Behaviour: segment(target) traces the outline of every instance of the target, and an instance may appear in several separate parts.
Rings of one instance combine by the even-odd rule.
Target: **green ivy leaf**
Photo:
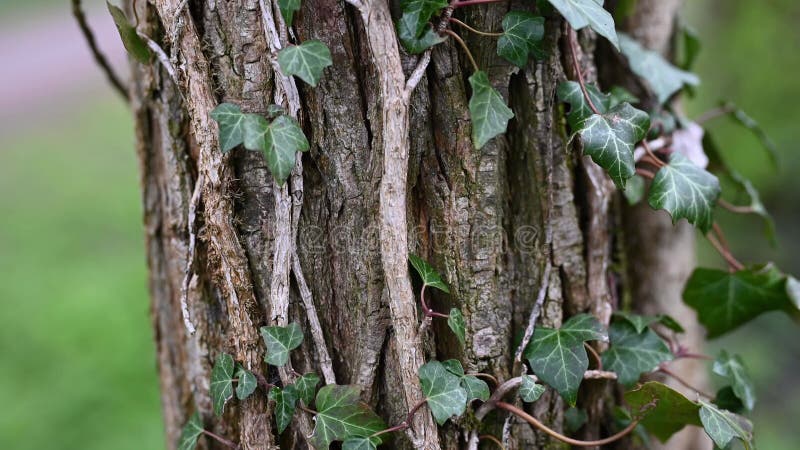
[[[725,386],[717,391],[715,396],[714,401],[718,408],[724,409],[737,414],[744,412],[746,409],[744,405],[734,392],[732,386]]]
[[[713,372],[725,378],[731,383],[731,387],[734,393],[748,410],[752,410],[755,404],[755,388],[746,367],[741,359],[738,355],[730,355],[723,349],[713,364]]]
[[[632,71],[644,80],[663,105],[671,96],[685,85],[697,86],[701,82],[696,75],[682,70],[672,65],[657,52],[646,49],[631,37],[621,32],[619,36],[621,51],[627,58]]]
[[[528,12],[518,11],[510,11],[502,20],[503,35],[498,39],[497,46],[497,54],[512,63],[521,68],[525,67],[530,54],[541,54],[542,50],[539,47],[539,43],[542,39],[544,35],[544,18],[540,17]]]
[[[218,416],[223,415],[225,403],[233,396],[233,385],[234,361],[232,356],[222,352],[217,358],[212,370],[210,386],[210,393],[212,400],[214,413]]]
[[[469,79],[472,90],[472,95],[469,102],[469,109],[472,122],[472,139],[476,148],[480,149],[492,138],[506,131],[508,121],[515,116],[508,107],[501,96],[490,84],[487,74],[482,71],[476,71]]]
[[[564,414],[564,420],[566,428],[569,432],[574,433],[578,431],[588,420],[588,414],[584,410],[577,408],[573,407],[568,409]]]
[[[684,302],[697,312],[699,320],[707,330],[709,338],[717,337],[740,326],[767,311],[780,310],[796,317],[800,312],[800,305],[797,298],[790,294],[790,278],[780,272],[772,264],[750,267],[733,273],[722,270],[702,268],[696,269],[688,281],[683,293]]]
[[[642,409],[655,402],[655,406],[647,410],[641,424],[652,434],[662,442],[666,442],[671,436],[682,429],[687,425],[702,426],[698,415],[701,406],[687,399],[683,394],[659,382],[652,381],[644,383],[635,389],[624,393],[625,401],[630,407],[633,414],[637,415]]]
[[[143,39],[138,35],[134,26],[130,23],[122,10],[109,2],[107,2],[107,8],[111,15],[122,40],[124,46],[128,53],[141,63],[145,64],[149,63],[150,57],[150,51]]]
[[[583,142],[584,152],[590,156],[593,161],[605,169],[618,187],[624,189],[627,181],[635,174],[635,165],[633,153],[634,145],[645,137],[650,124],[649,116],[644,112],[634,108],[629,103],[623,103],[611,109],[602,115],[594,114],[580,123],[578,131]]]
[[[467,398],[467,402],[470,402],[475,399],[486,401],[490,395],[490,391],[486,382],[473,375],[466,375],[461,378],[461,385],[466,392]]]
[[[577,398],[577,392],[589,363],[583,343],[589,340],[606,340],[607,338],[600,323],[593,317],[587,314],[579,314],[566,321],[559,330],[540,326],[535,329],[533,338],[526,348],[524,354],[538,378],[552,387],[571,405],[575,405]]]
[[[237,382],[236,393],[238,400],[243,400],[249,397],[255,390],[257,386],[257,380],[255,376],[252,372],[248,371],[242,367],[238,367],[236,372]]]
[[[306,405],[310,405],[314,398],[314,395],[316,391],[316,386],[320,383],[320,378],[317,374],[310,372],[303,375],[296,380],[294,384],[299,399],[301,399]]]
[[[674,318],[666,314],[662,314],[658,316],[660,324],[669,329],[677,333],[684,333],[685,329]]]
[[[545,386],[535,382],[534,378],[528,375],[523,375],[522,378],[521,386],[518,392],[521,399],[525,402],[534,402],[538,400],[545,391]]]
[[[420,35],[416,33],[417,16],[413,14],[403,13],[397,24],[397,34],[403,46],[409,54],[415,54],[421,53],[427,49],[446,40],[446,38],[439,35],[429,24]]]
[[[401,3],[401,10],[405,19],[401,18],[407,22],[409,30],[413,32],[413,36],[417,37],[421,36],[431,18],[441,10],[449,5],[447,0],[403,0]]]
[[[447,371],[461,378],[465,376],[465,373],[460,361],[455,359],[446,360],[441,362]]]
[[[685,156],[679,153],[671,153],[669,164],[659,169],[653,181],[648,199],[650,206],[654,209],[664,209],[670,213],[674,223],[683,217],[699,228],[703,233],[707,233],[711,228],[713,223],[713,210],[720,193],[720,187],[718,179],[713,175],[689,161]]]
[[[624,195],[629,205],[635,205],[642,201],[646,192],[646,184],[644,178],[638,175],[635,175],[629,179],[623,192]]]
[[[303,335],[299,324],[294,322],[285,327],[275,326],[270,326],[262,327],[260,331],[265,342],[267,350],[265,360],[268,364],[276,366],[284,366],[289,361],[289,352],[294,349],[300,346],[303,340]]]
[[[369,437],[375,433],[386,428],[385,422],[365,404],[359,401],[360,387],[352,385],[326,385],[319,390],[316,397],[316,405],[318,413],[315,419],[316,424],[311,437],[311,442],[314,447],[320,449],[327,449],[332,441],[346,441],[351,438],[359,438]],[[372,438],[378,445],[381,441],[379,437]]]
[[[609,107],[614,107],[620,104],[624,103],[628,103],[633,104],[637,103],[641,100],[625,88],[618,86],[613,86],[608,94],[610,98],[610,102]]]
[[[344,441],[342,446],[342,450],[377,450],[377,446],[375,442],[371,439],[367,437],[358,437],[354,438],[350,438]]]
[[[620,42],[616,32],[614,20],[611,14],[603,8],[603,0],[548,0],[561,14],[569,23],[573,29],[579,30],[587,26],[591,27],[595,32],[609,40],[613,46],[619,50],[620,46]]]
[[[726,448],[734,438],[738,439],[745,443],[750,449],[752,446],[752,425],[749,420],[725,410],[718,409],[715,405],[700,400],[701,407],[699,415],[704,429],[708,435],[719,448]]]
[[[244,133],[245,115],[238,106],[230,103],[221,103],[209,115],[219,124],[219,140],[222,153],[226,153],[244,142]]]
[[[428,263],[416,255],[410,254],[408,258],[410,262],[419,275],[424,285],[436,288],[446,293],[450,293],[449,288],[432,266]]]
[[[274,119],[272,123],[268,123],[264,117],[253,114],[247,114],[244,123],[244,144],[249,149],[262,151],[265,155],[267,164],[278,185],[282,185],[288,177],[295,165],[295,154],[299,151],[305,151],[309,149],[309,144],[298,122],[289,116],[281,115]]]
[[[636,329],[636,333],[641,333],[649,326],[654,323],[659,322],[660,318],[659,317],[639,315],[624,311],[615,311],[613,314],[615,317],[626,321]]]
[[[641,374],[655,370],[660,363],[671,360],[673,356],[668,347],[661,338],[650,329],[646,328],[641,332],[637,332],[635,327],[628,322],[618,320],[611,323],[609,330],[609,335],[611,343],[609,349],[602,354],[603,366],[617,374],[619,382],[626,386],[630,386],[637,382]]]
[[[594,114],[581,88],[579,83],[572,81],[566,81],[559,84],[557,88],[557,94],[560,100],[570,105],[570,111],[567,117],[568,125],[575,131],[579,130],[583,122]],[[601,113],[605,113],[609,109],[611,102],[610,96],[603,93],[594,85],[588,83],[586,90],[594,105]]]
[[[451,416],[460,416],[465,411],[467,400],[467,392],[461,385],[461,378],[451,372],[439,361],[431,361],[420,367],[418,374],[427,403],[435,419],[439,425],[443,425]]]
[[[278,387],[273,387],[270,391],[268,396],[270,400],[275,401],[275,407],[274,411],[278,432],[281,433],[289,426],[296,410],[297,397],[297,393],[293,385],[289,385],[282,389]]]
[[[301,5],[301,0],[278,0],[278,5],[281,13],[287,26],[291,28],[293,21],[293,14],[300,9]]]
[[[465,323],[463,315],[460,309],[456,308],[451,308],[448,318],[448,325],[458,339],[462,346],[465,344]]]
[[[196,447],[197,441],[200,435],[203,434],[204,428],[199,412],[195,412],[190,418],[188,422],[183,426],[178,443],[178,450],[194,450]]]
[[[679,27],[678,39],[681,52],[682,60],[680,67],[684,70],[689,71],[693,66],[702,47],[702,44],[696,30],[685,23],[681,23]]]
[[[316,87],[322,75],[323,70],[332,64],[332,60],[330,51],[326,45],[318,40],[308,40],[299,45],[290,46],[278,52],[278,62],[284,74],[297,76],[310,85]]]

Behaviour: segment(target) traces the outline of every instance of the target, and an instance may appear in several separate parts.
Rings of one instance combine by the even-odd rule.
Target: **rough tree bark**
[[[462,359],[467,369],[508,379],[512,374],[515,337],[525,329],[545,274],[550,274],[539,324],[555,326],[576,312],[590,312],[606,323],[626,291],[643,311],[673,308],[692,258],[690,231],[665,225],[663,216],[622,208],[611,181],[567,139],[563,111],[554,95],[557,83],[575,75],[567,62],[562,19],[547,19],[545,45],[550,56],[519,71],[498,58],[491,40],[465,35],[476,59],[516,113],[507,132],[477,151],[470,142],[468,60],[452,41],[435,47],[416,89],[407,92],[405,82],[420,58],[402,54],[395,40],[390,5],[382,1],[304,0],[293,29],[301,40],[320,39],[332,50],[333,62],[316,89],[303,84],[293,88],[273,70],[274,51],[288,40],[276,6],[267,0],[209,1],[152,0],[135,2],[141,30],[156,38],[172,57],[176,80],[160,65],[133,64],[132,97],[141,167],[152,308],[168,448],[174,449],[181,425],[195,408],[210,419],[209,377],[214,358],[223,350],[276,381],[286,374],[267,371],[258,327],[298,320],[308,331],[306,309],[311,301],[318,311],[330,364],[314,339],[307,339],[291,361],[297,371],[316,371],[329,380],[364,386],[364,396],[390,424],[399,423],[420,394],[413,372],[426,357]],[[275,186],[261,154],[238,149],[223,157],[208,112],[222,101],[239,104],[245,112],[264,113],[269,103],[284,103],[299,118],[311,144],[285,188]],[[304,448],[309,419],[297,419],[289,431],[278,437],[263,395],[229,405],[222,420],[209,421],[214,432],[241,443],[243,449]],[[449,296],[434,294],[430,302],[441,310],[454,304],[464,310],[468,340],[463,350],[448,333],[421,329],[406,261],[408,251],[421,255],[441,271],[452,289]],[[633,33],[652,48],[666,49],[679,1],[639,0],[637,15],[627,23]],[[428,413],[419,415],[408,435],[395,437],[392,448],[464,448],[468,423],[436,429]],[[613,394],[605,381],[589,381],[580,402],[595,418],[581,430],[582,438],[594,438],[608,431],[603,399]],[[459,17],[481,29],[498,30],[505,11],[532,8],[533,2],[512,2],[457,10]],[[582,64],[586,73],[625,72],[614,59],[593,58],[594,34],[581,31]],[[510,448],[554,448],[558,444],[513,420],[508,428]],[[546,395],[532,412],[559,431],[565,406],[557,395]],[[637,265],[626,273],[617,275],[611,267],[624,244]],[[495,415],[488,420],[496,435],[501,435],[505,416]],[[297,107],[291,109],[292,89],[298,89]],[[616,239],[624,225],[626,242]]]

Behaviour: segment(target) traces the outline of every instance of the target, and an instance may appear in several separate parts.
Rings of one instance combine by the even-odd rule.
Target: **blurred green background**
[[[68,1],[38,0],[25,2],[1,0],[0,9],[0,117],[0,401],[0,449],[23,450],[164,449],[157,380],[149,314],[139,188],[130,114],[97,72],[68,13]],[[760,188],[765,202],[776,218],[780,246],[769,248],[757,218],[719,214],[739,259],[751,262],[773,260],[784,270],[800,275],[800,205],[794,193],[800,188],[800,160],[795,156],[800,104],[800,5],[794,0],[763,1],[691,0],[683,18],[701,34],[704,47],[696,69],[704,80],[696,98],[686,102],[690,115],[696,115],[725,99],[733,100],[761,123],[780,148],[781,164],[776,172],[752,135],[719,118],[708,125],[728,158]],[[796,450],[800,404],[800,341],[797,327],[781,314],[767,314],[741,330],[712,343],[709,352],[723,346],[744,356],[757,383],[759,402],[753,415],[760,449]],[[103,47],[119,62],[124,58],[101,1],[86,1]],[[700,261],[705,265],[720,265],[720,259],[699,240]],[[15,48],[28,51],[15,55]]]

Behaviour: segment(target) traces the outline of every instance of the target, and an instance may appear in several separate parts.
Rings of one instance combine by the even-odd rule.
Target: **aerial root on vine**
[[[72,13],[91,52],[95,61],[105,74],[108,80],[114,89],[126,102],[130,102],[130,97],[128,89],[114,70],[108,60],[99,48],[93,32],[88,24],[85,14],[82,8],[81,0],[72,0]]]

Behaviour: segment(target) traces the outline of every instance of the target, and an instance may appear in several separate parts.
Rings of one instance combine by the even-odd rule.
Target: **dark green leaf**
[[[609,94],[610,98],[610,103],[609,107],[613,107],[623,103],[628,103],[633,104],[637,103],[641,100],[625,88],[618,86],[613,86],[611,89]]]
[[[448,6],[447,0],[403,0],[401,4],[401,11],[406,18],[401,20],[408,21],[408,27],[414,37],[418,37],[422,35],[430,19],[442,9]]]
[[[238,106],[230,103],[222,103],[215,108],[210,114],[213,119],[218,123],[219,129],[219,138],[221,150],[224,154],[244,142],[244,127],[246,114],[245,116]]]
[[[741,400],[744,405],[748,410],[752,410],[755,404],[755,388],[746,367],[741,359],[738,355],[730,355],[723,349],[713,364],[713,372],[725,378],[731,383],[731,387],[736,396]]]
[[[522,382],[518,392],[521,399],[525,402],[534,402],[538,400],[545,391],[545,386],[535,382],[534,378],[528,375],[522,375]]]
[[[255,390],[257,386],[257,380],[255,376],[252,372],[246,370],[242,367],[238,367],[236,374],[237,380],[236,395],[239,400],[243,400],[250,396]]]
[[[699,321],[707,330],[709,338],[717,337],[740,326],[767,311],[781,310],[795,317],[800,313],[797,299],[789,293],[789,278],[770,264],[748,268],[734,273],[722,270],[699,268],[694,271],[683,292],[684,302],[697,311]]]
[[[570,111],[567,117],[568,123],[573,131],[579,130],[583,122],[594,114],[581,88],[579,83],[572,81],[566,81],[559,84],[557,88],[557,94],[560,100],[570,105]],[[587,84],[586,90],[594,105],[601,113],[605,113],[610,107],[611,98],[607,95],[602,93],[595,85]]]
[[[627,103],[622,103],[602,115],[594,114],[585,120],[578,126],[585,153],[592,157],[593,161],[605,169],[617,186],[624,189],[627,181],[635,174],[635,166],[633,153],[634,145],[645,137],[650,124],[649,116],[642,111],[636,109]]]
[[[130,23],[122,10],[107,1],[107,7],[111,15],[122,40],[125,49],[138,61],[144,64],[149,63],[150,57],[150,51],[142,38],[138,35],[134,26]]]
[[[673,356],[668,347],[661,338],[650,329],[646,327],[640,334],[628,321],[613,321],[609,329],[609,335],[611,343],[609,349],[602,354],[603,367],[617,373],[619,382],[626,386],[630,386],[637,382],[641,374],[652,371],[658,367],[660,363],[671,360]]]
[[[646,185],[644,178],[638,175],[635,175],[629,179],[623,192],[624,195],[629,205],[635,205],[642,201],[645,195]]]
[[[465,376],[465,373],[463,368],[461,362],[455,359],[446,360],[441,362],[447,371],[461,378]]]
[[[643,409],[651,408],[644,412],[645,416],[641,423],[647,430],[662,442],[666,442],[673,434],[681,430],[687,425],[701,426],[698,414],[701,406],[687,399],[684,395],[661,383],[652,381],[647,382],[633,390],[626,392],[624,396],[626,402],[630,407],[633,415],[638,417]],[[654,407],[648,406],[655,403]]]
[[[746,410],[744,405],[734,392],[731,386],[725,386],[717,391],[714,402],[719,408],[727,410],[734,413],[739,414]]]
[[[278,0],[278,5],[281,13],[287,26],[291,28],[293,21],[293,14],[300,9],[301,5],[301,0]]]
[[[181,433],[178,444],[178,450],[194,450],[196,446],[199,436],[203,434],[204,428],[201,418],[198,412],[195,412],[184,426]]]
[[[466,392],[468,402],[477,399],[483,401],[489,400],[490,391],[487,383],[473,375],[466,375],[461,378],[461,385]]]
[[[662,104],[666,102],[671,96],[685,85],[697,86],[701,82],[696,75],[677,68],[671,64],[657,52],[646,49],[631,37],[621,33],[619,37],[622,52],[627,58],[632,71],[644,80]]]
[[[232,356],[225,353],[220,353],[213,367],[211,376],[210,389],[210,393],[212,400],[214,413],[219,416],[223,414],[225,404],[233,395],[233,387],[234,361]]]
[[[367,437],[358,437],[354,438],[349,438],[345,440],[342,446],[342,450],[376,450],[377,446],[375,442],[371,439]]]
[[[408,256],[410,262],[421,278],[424,285],[436,288],[446,293],[450,293],[449,288],[444,282],[441,277],[430,264],[415,255],[411,254]]]
[[[568,409],[564,414],[564,419],[566,428],[568,432],[574,433],[578,431],[588,420],[588,416],[585,410],[573,407]]]
[[[732,413],[728,411],[719,409],[714,405],[700,400],[701,407],[699,415],[703,426],[707,434],[719,448],[726,448],[734,438],[739,439],[745,443],[748,447],[752,446],[752,424],[745,418]]]
[[[660,324],[669,329],[677,333],[684,333],[685,331],[684,329],[675,319],[668,315],[663,314],[658,316]]]
[[[702,46],[699,36],[695,30],[687,24],[684,23],[680,25],[678,36],[682,59],[680,66],[683,70],[689,71],[693,66],[700,51]]]
[[[431,361],[420,367],[418,374],[427,403],[435,419],[440,426],[453,416],[460,416],[464,412],[467,401],[467,392],[461,385],[461,378],[449,371],[441,362]]]
[[[639,315],[628,312],[622,311],[616,311],[612,314],[618,318],[626,321],[636,329],[636,333],[641,333],[649,326],[654,323],[659,322],[660,318],[659,317],[647,316]]]
[[[295,387],[290,385],[282,389],[278,387],[273,387],[269,393],[269,399],[275,401],[275,407],[274,411],[278,432],[281,433],[289,426],[296,410],[297,397]]]
[[[606,336],[599,322],[592,316],[585,314],[579,314],[571,318],[558,329],[539,327],[535,329],[533,338],[526,348],[524,354],[538,378],[558,391],[560,395],[573,406],[577,399],[577,392],[589,363],[587,355],[583,345],[584,341],[593,340],[606,340]]]
[[[469,102],[469,108],[472,125],[472,139],[476,148],[480,149],[492,138],[506,131],[507,123],[514,115],[498,92],[492,87],[486,73],[482,71],[476,71],[469,79],[472,90],[472,95]]]
[[[463,315],[460,309],[456,308],[451,308],[448,318],[448,325],[458,339],[462,346],[465,344],[465,324],[464,320]]]
[[[577,30],[581,29],[587,26],[591,27],[595,32],[609,40],[615,48],[619,49],[620,43],[616,31],[613,16],[603,8],[603,0],[548,0],[561,14],[569,23],[571,27]]]
[[[703,233],[707,233],[711,228],[713,223],[713,210],[720,193],[720,187],[718,179],[713,175],[697,166],[680,153],[671,153],[669,164],[663,167],[657,172],[652,184],[648,200],[651,207],[655,209],[665,209],[671,214],[674,223],[683,217],[699,228]]]
[[[290,46],[278,52],[278,61],[282,70],[285,75],[293,75],[297,76],[312,86],[316,86],[321,78],[323,70],[332,64],[331,53],[327,46],[319,40],[308,40],[299,45]]]
[[[404,13],[397,23],[397,30],[398,36],[403,46],[409,54],[415,54],[421,53],[425,50],[446,40],[446,38],[441,36],[429,25],[425,27],[423,32],[419,35],[415,33],[417,20],[415,14]]]
[[[296,380],[294,384],[298,398],[302,400],[306,405],[310,405],[314,398],[316,387],[320,383],[320,378],[317,374],[310,372],[303,375]]]
[[[278,184],[282,185],[288,177],[295,165],[295,154],[299,151],[305,151],[309,149],[309,144],[302,130],[296,120],[288,116],[283,115],[279,116],[269,123],[261,116],[253,114],[246,114],[244,124],[244,145],[251,150],[261,150],[264,154],[270,171]]]
[[[533,53],[542,53],[538,46],[544,35],[544,18],[532,14],[528,12],[516,11],[512,11],[507,13],[502,22],[503,34],[498,40],[497,45],[497,54],[502,57],[521,68],[527,64],[528,56]]]
[[[345,441],[352,438],[367,437],[386,428],[385,422],[365,404],[359,400],[360,390],[359,386],[327,385],[319,390],[316,397],[316,405],[318,413],[315,419],[316,424],[311,437],[311,442],[317,449],[327,449],[332,441]],[[373,440],[378,444],[382,441],[376,436]]]
[[[303,336],[300,326],[296,323],[290,323],[287,327],[273,326],[262,327],[260,330],[266,345],[267,353],[264,360],[269,364],[276,366],[283,366],[289,361],[289,352],[302,344]]]

